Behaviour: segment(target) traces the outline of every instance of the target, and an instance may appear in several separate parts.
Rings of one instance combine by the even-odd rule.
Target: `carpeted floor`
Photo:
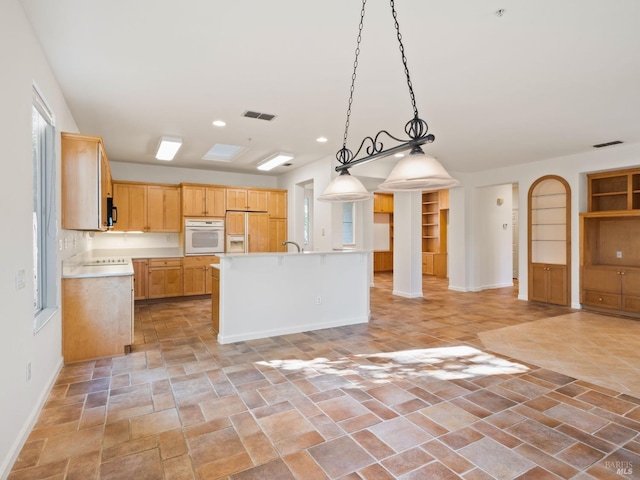
[[[640,398],[640,321],[586,312],[577,312],[479,333],[479,337],[488,350],[510,357],[552,369],[557,372],[635,396]]]

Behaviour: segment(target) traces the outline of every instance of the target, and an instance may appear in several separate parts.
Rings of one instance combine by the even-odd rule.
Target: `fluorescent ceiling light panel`
[[[231,145],[220,144],[216,144],[201,158],[204,160],[220,161],[225,162],[229,162],[243,150],[243,147],[239,146]]]
[[[171,161],[175,156],[177,152],[181,147],[182,141],[180,138],[166,137],[162,136],[156,155],[156,159],[161,160]]]
[[[257,166],[258,169],[264,171],[268,171],[280,165],[293,159],[294,157],[292,154],[280,152],[268,158],[262,162]]]

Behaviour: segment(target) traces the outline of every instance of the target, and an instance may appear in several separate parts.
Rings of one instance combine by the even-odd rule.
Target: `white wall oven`
[[[224,252],[225,235],[224,220],[212,219],[185,219],[185,255],[208,255]]]

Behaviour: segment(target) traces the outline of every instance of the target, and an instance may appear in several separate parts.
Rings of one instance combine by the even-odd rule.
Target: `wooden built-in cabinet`
[[[62,204],[62,228],[76,230],[106,230],[108,214],[107,209],[107,198],[112,197],[112,179],[108,159],[101,137],[61,132],[61,150],[62,164],[61,168]]]
[[[226,209],[229,210],[266,212],[269,210],[268,203],[268,191],[263,190],[240,188],[232,188],[228,187],[226,190]]]
[[[584,308],[640,317],[640,240],[640,170],[622,170],[624,171],[601,173],[588,175],[590,212],[580,214],[581,253],[581,302]]]
[[[270,252],[270,231],[269,218],[268,214],[263,213],[247,212],[248,238],[248,252]]]
[[[284,190],[272,191],[268,191],[269,236],[269,251],[274,252],[286,252],[288,246],[281,244],[288,239],[287,226],[287,192]]]
[[[159,298],[183,296],[182,258],[164,258],[160,259],[148,259],[148,298]]]
[[[179,187],[174,185],[154,184],[144,184],[129,182],[114,182],[114,205],[118,210],[117,222],[114,224],[113,231],[120,231],[167,232],[180,232],[181,228],[180,205],[181,204]]]
[[[529,300],[566,306],[570,305],[570,266],[571,234],[570,223],[571,201],[570,188],[568,182],[561,177],[550,175],[537,179],[529,189],[528,202],[528,237],[529,241],[528,256],[528,272]]]
[[[393,271],[393,224],[394,198],[393,194],[381,193],[374,193],[373,209],[374,215],[374,248],[378,241],[383,245],[385,241],[388,245],[388,249],[380,248],[374,250],[373,255],[373,264],[374,272]],[[388,236],[388,238],[383,238],[383,236]]]
[[[182,213],[183,217],[224,217],[226,210],[226,188],[219,186],[202,185],[194,184],[181,184],[182,192]]]
[[[215,256],[187,256],[183,258],[183,296],[211,294],[211,269],[210,264],[219,264],[219,258]]]
[[[439,278],[447,278],[447,219],[449,204],[449,190],[440,190],[438,191],[426,191],[422,193],[422,273],[428,275],[434,275]]]

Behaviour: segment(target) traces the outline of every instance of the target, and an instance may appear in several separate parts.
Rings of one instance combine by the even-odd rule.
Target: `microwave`
[[[184,250],[185,248],[185,255],[208,255],[224,252],[225,231],[224,226],[224,220],[206,219],[197,219],[192,220],[188,219],[185,222],[184,238],[185,240]]]

